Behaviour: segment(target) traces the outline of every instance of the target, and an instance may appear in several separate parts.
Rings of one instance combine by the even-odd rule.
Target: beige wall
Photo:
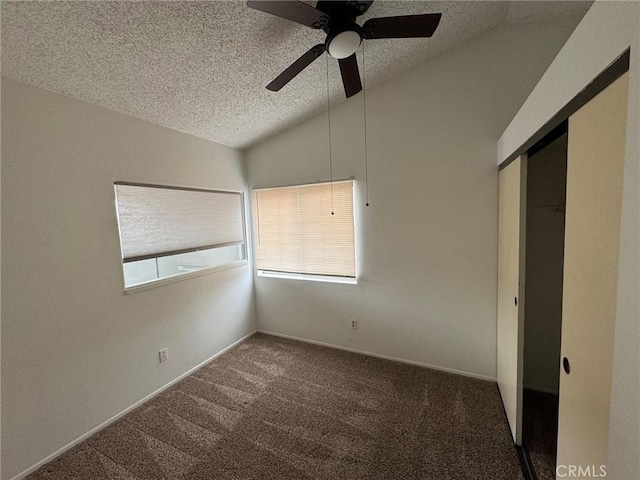
[[[567,145],[567,136],[565,135],[528,159],[527,166],[526,265],[525,320],[524,349],[525,355],[523,380],[525,387],[550,393],[558,393],[562,315],[564,231]]]
[[[369,155],[370,207],[365,208],[364,185],[362,94],[332,109],[334,177],[356,177],[356,233],[359,280],[358,286],[263,278],[255,278],[258,321],[260,329],[459,371],[495,379],[496,367],[497,198],[496,141],[576,24],[576,20],[557,20],[540,23],[503,26],[431,60],[409,72],[376,87],[367,93]],[[262,187],[329,179],[327,116],[322,114],[247,151],[250,187]],[[350,330],[349,318],[358,320],[358,330]]]
[[[121,180],[239,190],[247,188],[241,152],[4,78],[2,82],[2,387],[2,478],[10,478],[61,448],[257,328],[253,308],[252,276],[249,265],[174,283],[130,295],[124,294],[112,181]],[[158,349],[168,347],[169,361],[158,364]]]
[[[614,346],[614,370],[612,386],[608,466],[606,478],[621,479],[640,478],[640,463],[637,455],[640,450],[640,412],[638,408],[640,391],[640,146],[640,2],[610,2],[597,0],[590,9],[548,69],[498,142],[498,164],[523,143],[624,50],[631,47],[631,56],[622,216],[621,238],[620,242],[617,313]]]

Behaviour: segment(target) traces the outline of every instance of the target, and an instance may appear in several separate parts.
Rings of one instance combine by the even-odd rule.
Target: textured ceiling
[[[279,92],[269,92],[263,87],[311,46],[324,40],[324,33],[247,8],[245,1],[137,1],[113,2],[109,1],[33,2],[2,1],[2,75],[171,128],[242,149],[327,108],[325,56],[319,59]],[[472,2],[409,2],[377,0],[360,20],[361,24],[371,17],[437,12],[443,12],[441,24],[432,39],[366,40],[366,86],[370,87],[504,22],[535,20],[565,15],[582,16],[591,2]],[[332,102],[344,101],[337,61],[329,58],[329,78]],[[362,47],[359,52],[359,62],[362,73]]]

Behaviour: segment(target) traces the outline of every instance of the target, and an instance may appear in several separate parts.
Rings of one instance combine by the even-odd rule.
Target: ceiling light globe
[[[360,45],[361,41],[361,37],[358,32],[351,30],[347,30],[340,33],[333,38],[331,40],[328,46],[328,51],[331,56],[337,59],[344,59],[354,54]]]

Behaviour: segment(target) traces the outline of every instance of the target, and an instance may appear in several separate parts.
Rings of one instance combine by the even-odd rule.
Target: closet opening
[[[530,467],[538,480],[556,479],[556,467],[562,319],[563,282],[568,132],[566,120],[528,150],[526,180],[526,209],[524,341],[522,443]]]

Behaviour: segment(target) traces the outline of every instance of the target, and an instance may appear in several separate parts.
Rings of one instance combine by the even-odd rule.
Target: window
[[[120,235],[125,287],[130,287],[200,270],[246,263],[246,250],[243,199],[242,193],[207,190],[203,189],[136,184],[117,182],[115,186],[116,206]]]
[[[256,264],[259,274],[266,272],[282,272],[301,275],[313,276],[355,278],[355,255],[353,201],[353,180],[336,182],[276,188],[258,189],[253,191],[253,212],[255,239]]]

